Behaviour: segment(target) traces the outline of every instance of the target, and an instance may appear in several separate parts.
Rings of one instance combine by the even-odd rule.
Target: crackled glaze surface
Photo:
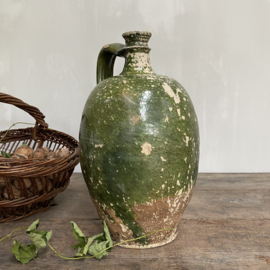
[[[106,220],[114,240],[119,241],[138,237],[153,231],[168,228],[174,228],[174,230],[157,233],[133,242],[126,243],[122,246],[137,248],[143,248],[159,246],[168,243],[176,237],[179,221],[192,195],[192,189],[196,181],[198,169],[199,149],[199,135],[196,115],[190,97],[180,83],[168,77],[155,74],[151,67],[147,42],[151,35],[146,32],[131,32],[123,35],[126,40],[126,45],[122,53],[126,60],[123,72],[118,76],[111,77],[101,81],[91,93],[86,103],[83,113],[80,131],[80,152],[82,171],[92,199],[101,218]]]

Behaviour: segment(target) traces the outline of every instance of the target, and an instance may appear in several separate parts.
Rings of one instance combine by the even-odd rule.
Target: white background
[[[86,100],[96,83],[96,61],[99,51],[104,44],[118,42],[123,43],[122,32],[134,30],[139,31],[143,30],[150,31],[153,35],[149,43],[152,50],[150,55],[153,68],[156,73],[170,76],[177,80],[186,88],[192,99],[199,119],[201,142],[200,172],[269,172],[270,132],[270,0],[260,0],[141,0],[0,0],[0,91],[13,95],[38,108],[46,115],[46,120],[52,128],[60,130],[78,138],[81,115]],[[0,130],[7,129],[12,123],[20,121],[35,122],[27,114],[10,105],[0,104]],[[116,64],[115,73],[120,73],[123,66],[123,60],[119,59]],[[75,171],[81,171],[78,165]]]

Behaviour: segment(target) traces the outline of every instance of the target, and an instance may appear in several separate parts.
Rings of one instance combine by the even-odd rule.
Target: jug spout
[[[144,31],[129,31],[131,32],[126,32],[122,35],[125,40],[126,44],[126,47],[133,46],[138,46],[142,47],[143,46],[148,47],[148,43],[152,35],[150,32]]]
[[[148,42],[152,34],[146,31],[130,31],[132,32],[127,32],[122,35],[125,40],[126,45],[123,50],[123,55],[125,58],[125,65],[123,71],[120,75],[136,73],[154,73],[154,72],[151,66],[150,60],[149,53],[151,49],[148,46]]]

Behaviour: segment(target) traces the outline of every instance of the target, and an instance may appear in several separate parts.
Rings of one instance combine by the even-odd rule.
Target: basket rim
[[[41,136],[40,131],[47,133],[52,132],[60,137],[55,137],[55,139],[60,139],[57,143],[61,145],[62,140],[64,143],[64,138],[71,140],[75,144],[68,148],[74,151],[67,157],[58,159],[50,160],[43,160],[39,161],[31,159],[23,160],[13,159],[0,157],[0,176],[28,177],[35,177],[47,175],[74,167],[79,163],[79,142],[75,138],[70,135],[60,131],[48,128],[48,129],[41,128],[43,129],[38,129],[37,136],[36,140],[39,140],[38,136]],[[31,132],[35,129],[32,127],[28,127],[21,129],[14,129],[7,131],[12,133],[15,132],[22,132],[27,130],[29,133],[29,139]],[[4,138],[0,143],[0,145],[8,143],[8,142],[21,141],[14,137],[14,139],[10,139],[6,142]],[[0,131],[0,137],[5,132],[8,130],[4,130],[5,131]],[[56,166],[59,169],[55,170]],[[46,139],[43,140],[46,142]],[[9,166],[12,165],[12,167]]]

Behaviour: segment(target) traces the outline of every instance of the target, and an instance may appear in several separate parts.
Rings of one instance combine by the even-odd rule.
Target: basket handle
[[[44,121],[45,116],[41,113],[39,109],[33,106],[29,105],[21,100],[10,95],[3,93],[0,92],[0,102],[10,104],[15,106],[23,110],[29,114],[36,120],[36,124],[34,130],[36,131],[38,124],[43,127],[46,128],[48,128],[48,124]]]

